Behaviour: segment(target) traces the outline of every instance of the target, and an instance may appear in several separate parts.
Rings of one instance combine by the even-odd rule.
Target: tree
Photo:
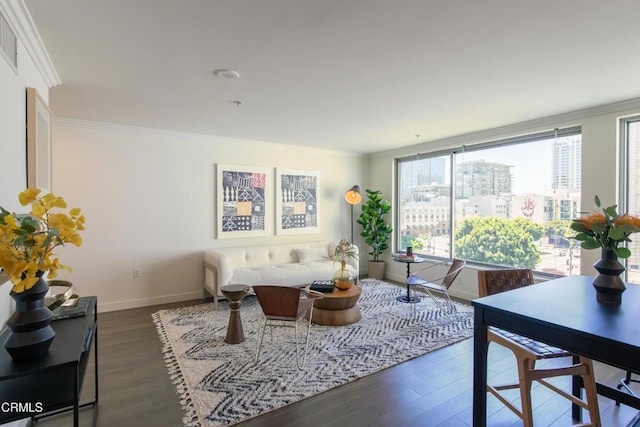
[[[528,218],[520,217],[512,219],[512,220],[517,228],[520,228],[527,233],[530,234],[533,240],[536,241],[540,240],[544,235],[545,231],[544,227]]]
[[[576,233],[570,228],[571,224],[571,220],[555,219],[545,223],[544,226],[545,230],[545,234],[549,236],[560,236],[566,238],[572,238]]]
[[[540,251],[535,242],[542,236],[543,231],[542,227],[529,220],[524,219],[504,219],[492,217],[477,217],[469,219],[465,219],[460,225],[456,233],[456,257],[493,264],[508,266],[516,268],[534,268],[540,260]],[[534,239],[537,235],[538,239]]]
[[[419,252],[423,249],[424,245],[423,240],[410,235],[404,235],[402,236],[401,237],[401,243],[400,247],[402,248],[406,248],[407,246],[411,246],[413,248],[414,252]]]

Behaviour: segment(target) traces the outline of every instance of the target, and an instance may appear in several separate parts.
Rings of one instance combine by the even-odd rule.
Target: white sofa
[[[337,242],[312,242],[310,243],[295,243],[258,246],[209,249],[204,252],[204,270],[205,274],[204,291],[204,298],[209,294],[214,298],[214,308],[217,309],[218,298],[223,296],[220,290],[223,286],[230,284],[273,284],[295,286],[308,284],[315,280],[327,280],[331,278],[340,265],[329,258],[334,254]],[[348,261],[348,268],[357,276],[359,272],[358,259],[357,257]]]

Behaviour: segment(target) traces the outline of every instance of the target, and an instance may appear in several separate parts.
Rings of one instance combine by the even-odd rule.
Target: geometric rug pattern
[[[358,303],[363,317],[358,323],[345,326],[312,326],[306,363],[301,371],[296,366],[294,328],[273,328],[273,342],[269,336],[269,329],[265,336],[258,365],[254,363],[257,340],[257,331],[263,315],[254,296],[244,298],[240,310],[246,342],[233,345],[224,343],[229,315],[227,301],[221,301],[218,310],[214,312],[212,303],[158,311],[152,316],[163,345],[163,352],[171,379],[176,386],[181,405],[185,412],[183,421],[186,426],[228,426],[276,409],[473,336],[473,308],[457,303],[459,319],[452,315],[450,319],[442,314],[428,296],[424,295],[419,303],[408,304],[397,301],[396,297],[406,293],[407,288],[371,279],[364,279],[359,282],[363,292]]]

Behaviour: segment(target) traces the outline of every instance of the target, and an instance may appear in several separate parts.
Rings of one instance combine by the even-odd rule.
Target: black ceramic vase
[[[33,359],[46,354],[55,336],[55,332],[50,325],[53,314],[46,306],[44,297],[48,290],[48,286],[45,280],[39,278],[38,282],[30,289],[20,293],[11,292],[11,297],[15,300],[16,307],[15,311],[5,323],[10,331],[9,336],[5,343],[5,348],[14,361]]]
[[[608,304],[621,304],[622,293],[626,290],[626,286],[620,276],[625,270],[624,266],[619,262],[616,254],[611,250],[602,248],[600,260],[595,263],[594,267],[599,273],[594,279],[593,284],[597,293],[597,301]]]

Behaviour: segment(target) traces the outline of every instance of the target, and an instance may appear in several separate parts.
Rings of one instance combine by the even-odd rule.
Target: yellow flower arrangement
[[[574,238],[581,242],[581,247],[587,249],[604,248],[612,251],[620,258],[628,258],[631,254],[630,250],[624,246],[619,247],[620,244],[632,241],[629,237],[632,233],[640,232],[640,218],[626,214],[617,214],[617,205],[613,205],[608,207],[603,208],[601,212],[594,212],[586,216],[573,220],[570,228],[579,233]],[[599,197],[595,195],[595,204],[599,209],[601,205]]]
[[[77,231],[84,230],[85,219],[79,208],[70,209],[68,213],[53,211],[57,209],[66,209],[67,205],[63,198],[50,193],[40,196],[41,189],[27,189],[19,194],[19,201],[22,206],[31,205],[31,214],[19,214],[11,213],[0,206],[0,266],[8,276],[13,285],[12,292],[20,293],[33,287],[44,273],[48,273],[48,278],[55,278],[59,269],[71,270],[68,266],[62,265],[57,257],[53,252],[54,248],[69,243],[80,247],[83,241]]]

